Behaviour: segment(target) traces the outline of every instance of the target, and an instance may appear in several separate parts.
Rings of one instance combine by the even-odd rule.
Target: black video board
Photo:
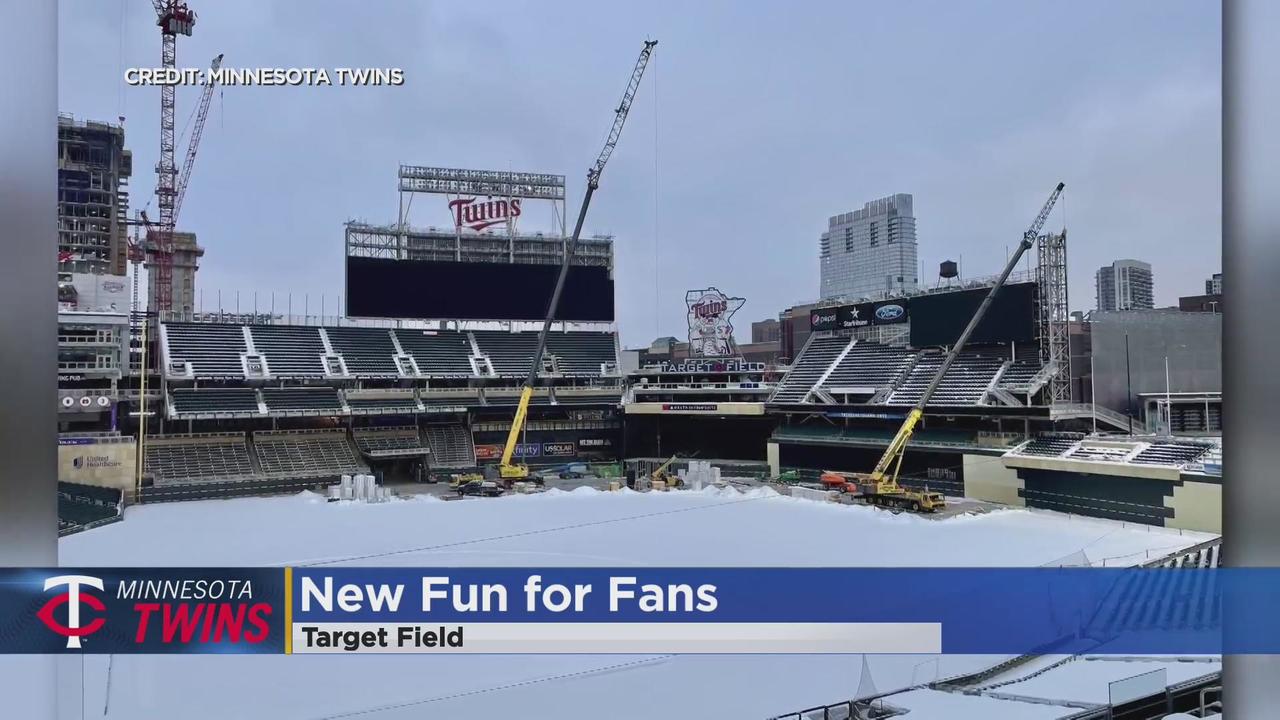
[[[488,320],[542,320],[545,316],[560,267],[556,265],[537,265],[401,260],[379,258],[347,257],[346,278],[346,308],[348,316],[371,318]],[[583,322],[611,322],[615,319],[614,281],[606,267],[572,266],[567,276],[556,319]]]
[[[915,347],[954,345],[991,288],[978,289],[916,296],[910,299],[911,328],[910,333],[910,344]],[[1003,287],[998,293],[986,315],[969,340],[969,344],[991,344],[1015,342],[1030,342],[1035,339],[1036,311],[1036,283],[1021,283]]]

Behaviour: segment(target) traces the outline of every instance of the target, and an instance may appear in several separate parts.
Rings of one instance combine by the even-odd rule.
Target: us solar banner
[[[1271,609],[1280,592],[1280,569],[648,568],[307,568],[237,569],[78,569],[0,570],[0,653],[247,653],[756,654],[875,653],[1193,655],[1280,653],[1280,618]]]

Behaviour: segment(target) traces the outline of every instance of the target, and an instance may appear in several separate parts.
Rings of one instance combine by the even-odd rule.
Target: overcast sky
[[[615,234],[618,319],[625,345],[639,345],[660,334],[685,335],[683,291],[712,285],[748,300],[734,320],[744,341],[750,322],[818,296],[818,239],[829,217],[898,191],[914,194],[924,282],[934,282],[939,260],[963,258],[964,275],[994,274],[1058,180],[1068,187],[1047,227],[1068,227],[1071,309],[1094,307],[1093,272],[1115,258],[1132,257],[1153,264],[1158,306],[1203,291],[1203,279],[1220,269],[1220,12],[1214,1],[786,2],[492,2],[458,3],[190,0],[199,17],[193,37],[178,38],[178,66],[203,68],[220,51],[230,67],[399,67],[406,77],[403,87],[232,87],[215,97],[179,225],[208,249],[197,280],[207,309],[220,288],[227,308],[239,290],[242,309],[286,293],[334,308],[341,291],[344,221],[394,222],[397,210],[396,171],[399,163],[566,174],[571,217],[644,38],[661,41],[587,219],[587,231]],[[111,121],[123,114],[135,171],[129,185],[135,209],[152,196],[158,152],[159,88],[124,86],[124,68],[159,66],[160,38],[148,0],[62,0],[59,109],[78,117]],[[424,195],[414,201],[413,224],[448,226],[445,198]],[[520,223],[524,230],[550,229],[551,211],[531,203]],[[178,91],[177,130],[185,127],[200,90]]]

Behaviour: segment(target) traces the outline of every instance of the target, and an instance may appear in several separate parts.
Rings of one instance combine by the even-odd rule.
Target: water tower
[[[950,287],[958,277],[958,265],[955,261],[949,260],[945,260],[940,263],[939,272],[939,287]]]

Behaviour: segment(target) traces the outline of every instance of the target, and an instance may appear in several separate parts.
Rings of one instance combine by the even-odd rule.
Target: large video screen
[[[937,346],[954,344],[977,310],[983,299],[989,292],[989,287],[973,290],[923,295],[910,298],[910,345],[917,347]],[[1036,285],[1032,283],[1021,283],[1001,288],[992,305],[968,342],[974,344],[1029,342],[1035,339],[1035,301]]]
[[[485,320],[540,320],[544,318],[560,267],[556,265],[531,265],[397,260],[377,258],[348,257],[346,277],[347,314],[352,317]],[[607,267],[574,267],[570,268],[555,319],[584,322],[612,322],[614,318],[614,282]]]

